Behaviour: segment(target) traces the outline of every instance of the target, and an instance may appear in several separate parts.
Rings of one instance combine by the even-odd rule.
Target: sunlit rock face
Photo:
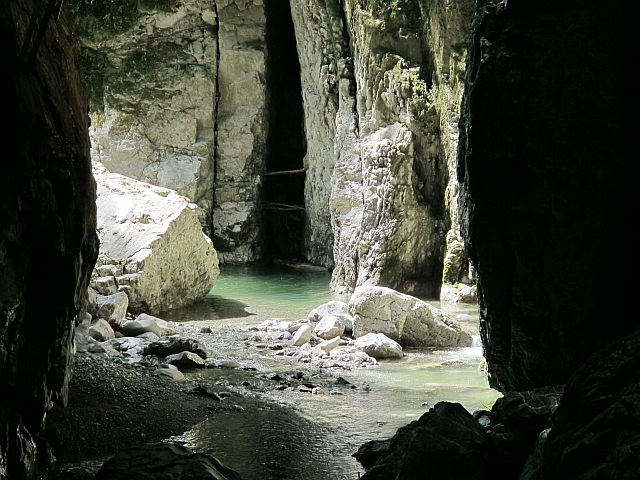
[[[98,231],[100,239],[100,252],[97,269],[92,284],[99,292],[101,286],[108,282],[113,291],[100,291],[105,295],[119,291],[128,295],[128,310],[134,313],[157,313],[187,305],[204,296],[210,291],[219,273],[217,254],[210,239],[204,235],[198,221],[197,206],[173,191],[109,172],[100,163],[94,163],[93,169],[97,184]]]
[[[357,2],[345,1],[344,8],[346,25],[351,41],[351,57],[340,72],[338,113],[336,118],[335,165],[330,204],[335,241],[332,286],[338,292],[350,292],[359,285],[383,285],[422,295],[438,295],[443,274],[443,262],[448,244],[447,232],[451,229],[453,238],[457,237],[455,202],[458,190],[451,173],[456,171],[457,122],[465,65],[466,48],[474,2],[425,2],[417,1],[397,3],[369,1],[365,7]],[[453,284],[465,279],[464,272],[446,280]],[[461,262],[466,263],[466,254],[461,251]]]
[[[632,161],[629,153],[630,111],[625,102],[630,83],[627,65],[632,30],[624,10],[631,2],[617,1],[603,9],[599,2],[489,2],[482,4],[475,20],[462,119],[459,180],[464,184],[460,200],[464,236],[477,269],[482,336],[492,385],[502,390],[521,390],[564,382],[588,356],[608,341],[629,333],[639,322],[628,301],[610,301],[612,291],[623,285],[637,285],[633,265],[637,265],[637,254],[620,254],[622,245],[635,245],[638,239],[635,227],[629,219],[638,217]]]
[[[49,24],[32,67],[24,65],[19,57],[33,5],[32,1],[19,1],[0,3],[0,113],[2,156],[0,163],[0,478],[30,478],[35,474],[36,458],[35,437],[41,429],[46,411],[56,402],[66,403],[73,344],[72,326],[85,300],[92,268],[98,252],[98,242],[96,232],[95,187],[90,168],[87,105],[79,74],[80,50],[68,30],[65,15]]]
[[[301,170],[300,198],[294,206],[296,220],[303,225],[294,257],[334,269],[332,289],[346,294],[359,285],[380,284],[417,294],[438,296],[441,281],[453,284],[470,281],[467,256],[457,228],[456,203],[458,192],[456,177],[457,124],[473,0],[443,1],[369,2],[365,5],[352,1],[288,2],[252,0],[186,1],[159,11],[140,5],[128,30],[111,35],[81,28],[88,58],[99,67],[89,79],[93,87],[94,156],[112,171],[178,191],[201,207],[201,222],[213,240],[222,263],[247,263],[278,252],[267,252],[275,244],[280,250],[286,239],[267,238],[274,225],[273,214],[265,209],[279,194],[299,187],[279,180],[275,189],[272,174],[274,131],[294,113],[278,111],[281,94],[271,82],[277,76],[300,77],[302,109],[302,165],[279,170]],[[289,4],[298,58],[283,66],[272,62],[284,50],[269,42],[285,28],[268,16],[286,17]]]
[[[82,36],[85,76],[91,88],[91,119],[92,159],[103,163],[109,170],[176,191],[201,207],[200,220],[206,231],[210,230],[213,199],[214,116],[216,92],[217,49],[215,5],[192,0],[187,0],[172,11],[140,11],[140,17],[130,30],[123,33],[105,32],[76,13],[74,31]]]

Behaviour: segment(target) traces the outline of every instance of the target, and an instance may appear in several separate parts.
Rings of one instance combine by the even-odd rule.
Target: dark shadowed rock
[[[628,64],[635,41],[635,17],[627,12],[633,9],[633,0],[615,0],[605,5],[597,0],[558,2],[530,0],[510,1],[480,0],[470,45],[460,126],[459,175],[462,190],[459,198],[461,229],[477,272],[481,333],[490,374],[490,385],[503,391],[529,390],[547,385],[564,384],[583,362],[607,342],[632,333],[639,322],[628,301],[611,302],[603,320],[602,295],[614,285],[637,285],[635,267],[638,258],[635,250],[624,260],[612,258],[612,252],[619,252],[621,239],[628,245],[638,244],[637,228],[630,219],[638,217],[635,156],[632,110],[627,104],[626,93],[632,88]]]
[[[95,476],[95,480],[177,480],[242,480],[239,474],[233,470],[225,466],[214,457],[208,454],[198,453],[194,454],[186,448],[173,444],[164,445],[137,449],[114,456],[105,463]]]
[[[73,325],[86,300],[86,293],[98,249],[96,229],[95,184],[90,170],[87,104],[80,73],[80,51],[76,40],[68,29],[65,15],[48,23],[41,43],[31,42],[39,47],[31,65],[25,65],[20,54],[35,3],[27,0],[0,2],[0,141],[2,148],[0,164],[0,410],[17,412],[22,422],[0,417],[0,451],[0,478],[22,479],[34,471],[36,456],[32,442],[25,442],[27,429],[32,436],[39,434],[46,411],[56,402],[66,403],[72,358]]]
[[[370,469],[378,460],[382,454],[388,450],[392,439],[388,439],[384,440],[372,440],[360,446],[357,452],[351,455],[357,459],[366,470]]]
[[[386,450],[381,442],[378,446],[384,448],[378,460],[363,476],[363,480],[386,480],[396,478],[407,480],[417,480],[432,479],[445,480],[454,479],[479,480],[483,479],[489,451],[482,427],[459,403],[439,402],[419,419],[400,429],[390,440]],[[373,455],[363,457],[368,464],[373,459]],[[373,453],[373,447],[368,450]]]
[[[640,478],[640,329],[635,334],[618,341],[594,355],[578,370],[568,383],[560,405],[551,418],[551,428],[541,439],[534,455],[522,475],[522,480],[556,480],[574,478],[585,480],[607,479],[611,480]]]
[[[180,335],[172,335],[161,339],[148,345],[143,351],[143,355],[155,355],[159,358],[163,358],[175,354],[183,352],[191,352],[196,354],[205,359],[207,358],[207,354],[199,345],[195,340],[179,336]]]

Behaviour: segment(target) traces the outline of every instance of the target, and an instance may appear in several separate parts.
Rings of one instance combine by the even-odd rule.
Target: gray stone
[[[187,367],[205,367],[205,360],[198,355],[194,353],[188,351],[184,351],[179,353],[169,355],[163,360],[167,363],[178,366]]]
[[[345,331],[345,326],[341,323],[339,318],[333,315],[326,315],[321,319],[315,327],[313,331],[318,337],[328,340],[336,337],[340,337]]]
[[[403,351],[401,345],[385,335],[381,333],[370,333],[358,338],[354,342],[354,346],[376,359],[399,358],[403,358]]]
[[[149,331],[159,337],[163,335],[162,329],[158,325],[155,317],[145,316],[143,319],[141,314],[137,319],[126,323],[121,326],[119,330],[123,335],[135,337]]]
[[[310,340],[313,330],[311,326],[307,324],[301,324],[295,333],[291,344],[294,346],[300,346],[306,343]]]
[[[176,369],[166,368],[157,368],[154,373],[159,377],[163,379],[171,381],[180,382],[185,381],[185,377],[183,373]]]
[[[354,334],[356,338],[369,333],[383,333],[403,346],[438,347],[469,347],[474,343],[471,335],[461,329],[459,325],[444,317],[441,312],[423,301],[411,296],[402,294],[391,289],[383,287],[358,287],[349,302],[349,307],[354,317]]]
[[[111,327],[108,322],[103,319],[99,318],[92,321],[89,330],[89,336],[93,338],[99,342],[103,342],[115,338],[114,330]]]
[[[129,303],[129,299],[125,293],[119,292],[106,296],[98,295],[96,298],[96,303],[94,311],[91,312],[95,318],[102,318],[109,322],[113,329],[118,329],[125,319]]]

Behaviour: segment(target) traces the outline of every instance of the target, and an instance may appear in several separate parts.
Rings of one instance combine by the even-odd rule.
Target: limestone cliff
[[[42,428],[46,412],[54,402],[66,403],[73,346],[73,324],[84,302],[91,273],[98,251],[96,228],[95,187],[90,168],[87,105],[79,74],[80,51],[68,28],[65,16],[50,21],[37,51],[33,40],[23,49],[34,2],[18,0],[0,3],[0,114],[2,154],[0,165],[0,479],[34,478],[36,465],[36,436]],[[37,15],[42,18],[44,10]]]
[[[333,228],[336,240],[334,271],[332,285],[337,291],[350,291],[357,285],[381,284],[420,294],[434,295],[438,293],[444,271],[447,283],[455,283],[465,279],[466,258],[458,238],[455,205],[457,183],[451,173],[456,171],[457,120],[462,89],[467,36],[470,30],[473,2],[406,1],[402,2],[347,2],[344,6],[351,42],[355,81],[348,85],[349,75],[343,75],[337,121],[336,152],[337,159],[331,203]]]
[[[107,14],[115,17],[124,13],[86,9],[83,2],[70,2],[68,6],[75,21],[74,30],[81,35],[83,64],[91,93],[91,119],[92,158],[104,164],[109,169],[137,179],[175,190],[201,206],[201,221],[206,230],[210,229],[213,198],[214,113],[216,93],[217,51],[217,19],[215,7],[193,0],[181,3],[179,7],[160,10],[144,9],[144,3],[139,11],[130,7],[128,24],[105,24],[102,20]]]
[[[442,281],[453,284],[469,280],[468,259],[457,227],[456,200],[458,193],[456,175],[457,123],[474,1],[417,0],[386,2],[325,1],[187,0],[150,10],[143,1],[126,24],[110,35],[101,34],[98,12],[76,12],[87,58],[96,58],[103,74],[94,88],[94,156],[112,171],[177,190],[202,207],[204,230],[211,233],[222,262],[246,263],[268,255],[288,255],[334,269],[332,289],[349,293],[358,285],[385,285],[416,294],[438,295]],[[297,58],[284,58],[289,46],[273,40],[284,37],[289,27],[293,33],[282,42],[295,43]],[[302,128],[300,141],[294,130]]]

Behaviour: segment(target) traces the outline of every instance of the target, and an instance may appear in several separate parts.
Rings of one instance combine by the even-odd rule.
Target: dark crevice
[[[267,20],[266,33],[267,52],[268,128],[266,163],[266,174],[263,180],[262,208],[263,212],[263,234],[265,253],[268,257],[278,257],[300,261],[304,261],[304,236],[305,214],[304,187],[305,173],[303,169],[303,160],[306,153],[306,143],[303,122],[304,117],[300,71],[300,64],[297,53],[294,27],[288,2],[281,0],[269,0],[265,6]],[[291,172],[278,174],[276,172]]]
[[[214,28],[213,36],[216,40],[215,91],[213,120],[214,126],[212,163],[213,171],[213,176],[212,201],[208,219],[211,239],[215,239],[214,222],[214,213],[216,205],[217,172],[218,162],[218,127],[220,95],[219,73],[220,61],[219,14],[216,1],[212,3],[216,18],[216,22]]]

